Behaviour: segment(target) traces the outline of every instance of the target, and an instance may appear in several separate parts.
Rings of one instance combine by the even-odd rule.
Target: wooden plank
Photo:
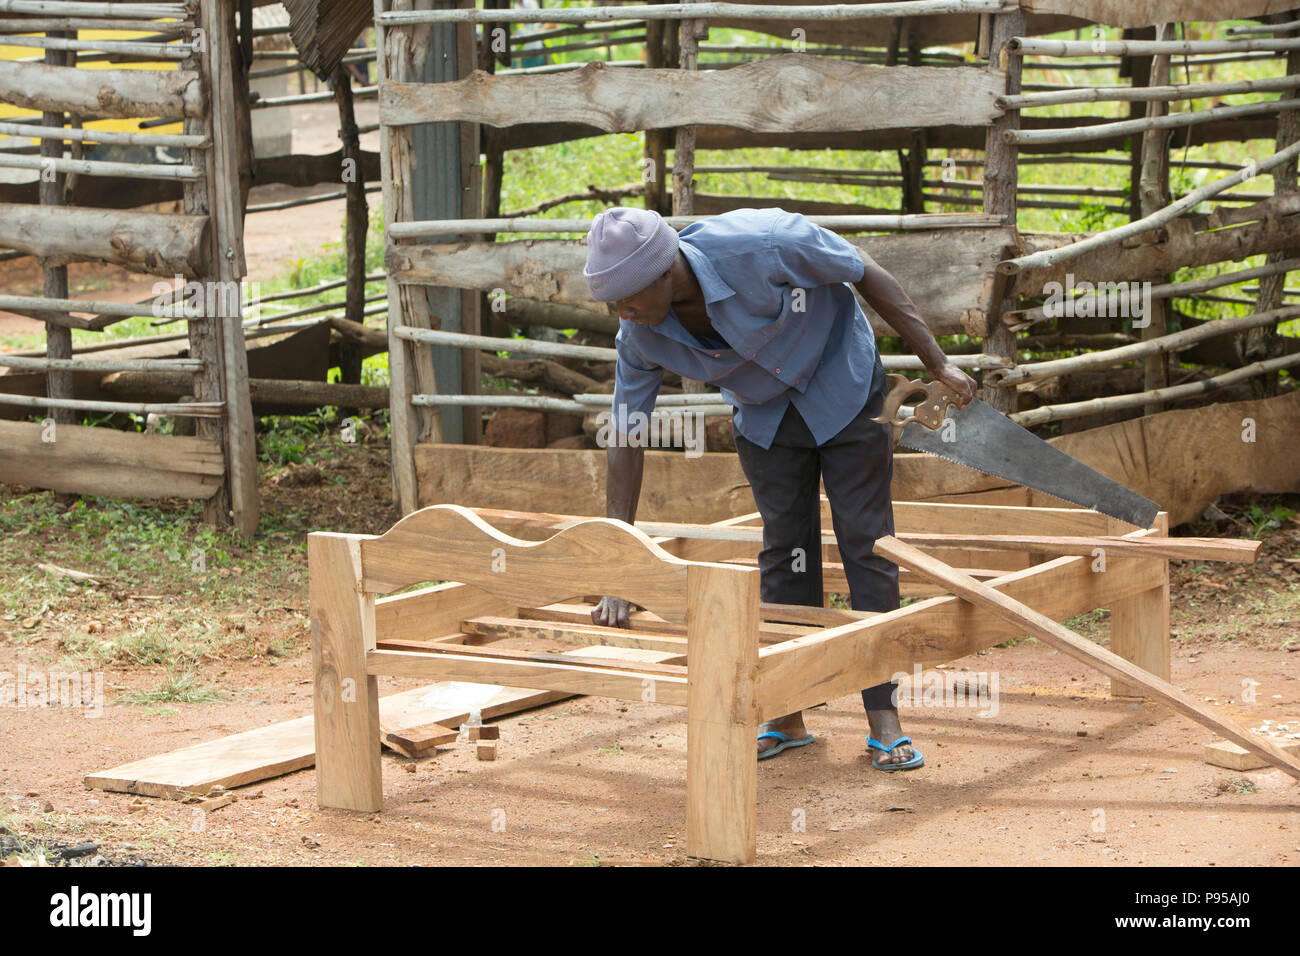
[[[1229,741],[1221,740],[1205,745],[1202,758],[1209,764],[1236,771],[1249,771],[1266,768],[1269,764],[1263,758]],[[1287,741],[1277,743],[1278,748],[1288,755],[1300,757],[1300,741]]]
[[[87,119],[106,117],[136,118],[161,117],[171,119],[202,116],[207,106],[199,74],[184,70],[92,70],[47,65],[39,63],[0,60],[0,101],[31,110],[77,113]]]
[[[381,721],[381,730],[380,739],[382,744],[404,756],[414,758],[426,755],[436,750],[439,745],[453,742],[459,737],[459,731],[437,723],[429,723],[407,728],[402,728]]]
[[[591,624],[589,613],[585,622],[567,623],[536,621],[488,616],[465,620],[462,625],[465,632],[482,636],[491,640],[518,639],[550,640],[585,644],[636,648],[686,654],[686,637],[677,635],[645,633],[628,629],[603,627]]]
[[[0,202],[0,246],[32,254],[48,265],[82,261],[103,261],[132,270],[172,278],[176,273],[192,279],[201,273],[208,251],[209,218],[205,216],[78,207],[45,207]],[[102,71],[83,70],[88,74]]]
[[[1286,13],[1293,9],[1288,0],[1187,0],[1021,0],[1020,7],[1037,14],[1052,14],[1083,18],[1091,22],[1124,27],[1137,27],[1168,21],[1214,21],[1232,18],[1261,19],[1266,15]]]
[[[366,655],[375,645],[374,597],[360,591],[361,565],[359,542],[355,537],[319,532],[308,536],[309,586],[318,803],[323,807],[376,811],[382,809],[383,801],[379,742],[380,724],[376,678],[367,672]]]
[[[969,67],[879,67],[822,57],[784,54],[718,72],[606,67],[600,60],[562,74],[491,76],[478,72],[464,80],[434,84],[386,82],[380,86],[380,123],[404,125],[455,119],[504,127],[525,123],[583,123],[611,133],[700,124],[722,125],[758,132],[816,132],[883,129],[929,125],[980,126],[1001,114],[994,101],[1003,91],[1002,74]]]
[[[498,531],[468,509],[454,504],[427,507],[401,520],[381,536],[359,542],[364,570],[362,587],[369,592],[387,592],[431,579],[455,579],[482,589],[518,606],[551,604],[584,593],[618,594],[672,621],[685,619],[684,582],[687,564],[663,551],[642,533],[607,519],[592,519],[566,529],[541,542],[524,541]]]
[[[876,541],[876,551],[901,565],[910,568],[957,593],[964,599],[1025,630],[1069,656],[1093,666],[1114,679],[1142,688],[1148,695],[1264,759],[1273,766],[1300,780],[1300,762],[1274,745],[1225,720],[1167,681],[1149,674],[1113,652],[1098,646],[1029,606],[932,558],[891,536]]]
[[[585,656],[583,648],[561,652],[530,651],[511,648],[464,646],[449,642],[417,642],[405,641],[398,647],[389,646],[394,642],[385,642],[377,650],[396,650],[430,654],[450,654],[467,659],[479,659],[486,663],[502,661],[543,664],[558,663],[627,671],[630,665],[622,661],[610,662]],[[664,658],[668,663],[639,665],[634,669],[644,677],[673,676],[685,677],[685,668],[677,663],[678,658]],[[684,646],[678,650],[679,655],[685,650]],[[655,650],[658,648],[641,648]]]
[[[760,650],[760,719],[771,719],[890,679],[895,673],[910,672],[914,664],[926,666],[949,662],[1024,633],[1021,629],[951,596],[929,598],[859,623],[843,625]],[[1107,573],[1091,573],[1088,558],[1065,556],[993,579],[988,584],[1055,617],[1066,618],[1093,608],[1110,606],[1117,600],[1159,585],[1160,570],[1153,561],[1119,558],[1109,562]]]
[[[998,226],[845,238],[899,280],[932,331],[939,334],[985,335],[993,291],[996,264],[1015,237],[1009,228]],[[594,302],[582,274],[586,253],[585,244],[577,240],[541,239],[529,242],[472,242],[390,245],[387,255],[388,274],[401,283],[421,283],[487,290],[502,288],[510,295],[536,300],[567,303],[595,312],[607,312],[607,304]],[[863,310],[878,335],[897,334],[864,302]]]
[[[758,615],[760,574],[755,570],[692,565],[689,572],[687,748],[687,852],[690,856],[736,863],[752,863],[756,854],[757,766],[755,756],[755,741],[759,719],[754,684],[759,671]]]
[[[446,502],[527,511],[536,505],[536,488],[547,488],[547,506],[553,510],[578,515],[604,516],[605,510],[605,452],[601,450],[521,449],[423,444],[414,448],[421,506]],[[691,461],[676,452],[649,450],[645,453],[644,482],[637,515],[650,519],[712,521],[755,510],[754,500],[736,455],[729,453],[707,453]]]
[[[207,741],[172,752],[135,761],[84,777],[86,787],[178,800],[190,793],[208,793],[214,785],[232,789],[315,765],[314,718],[310,715]],[[528,689],[456,684],[431,684],[379,698],[380,722],[401,728],[433,723],[456,726],[467,720],[472,710],[478,710],[486,720],[562,699],[570,695]]]
[[[617,670],[600,667],[554,663],[540,663],[502,659],[494,660],[463,654],[432,654],[417,652],[374,650],[367,655],[367,669],[373,675],[423,677],[483,683],[503,681],[512,686],[528,687],[640,701],[650,680],[656,688],[655,702],[680,706],[686,704],[686,678],[666,675],[650,677],[638,671]]]
[[[6,450],[0,457],[0,483],[32,486],[67,493],[93,494],[122,498],[153,498],[161,496],[205,499],[213,495],[220,485],[225,462],[219,444],[203,438],[122,432],[110,429],[61,424],[48,428],[40,423],[0,421],[0,446]]]
[[[463,620],[483,616],[511,617],[516,610],[514,606],[480,589],[457,583],[444,583],[409,592],[378,598],[376,602],[376,631],[378,640],[425,640],[459,631]]]

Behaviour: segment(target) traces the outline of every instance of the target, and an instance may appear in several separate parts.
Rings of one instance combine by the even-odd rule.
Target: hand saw
[[[975,397],[963,408],[957,407],[958,397],[945,383],[912,381],[900,374],[888,374],[889,389],[876,422],[894,424],[896,441],[909,449],[928,453],[1116,518],[1145,529],[1151,527],[1160,506],[1048,444]],[[902,404],[914,395],[920,398],[909,415],[899,415]]]

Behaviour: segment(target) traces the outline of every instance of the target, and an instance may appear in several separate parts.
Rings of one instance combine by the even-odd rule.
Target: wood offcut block
[[[1238,771],[1248,771],[1266,768],[1268,764],[1258,756],[1229,741],[1221,740],[1205,746],[1203,754],[1205,762],[1215,766]],[[1300,756],[1300,740],[1277,744],[1278,748],[1286,753]]]
[[[494,741],[499,739],[500,733],[500,728],[496,725],[481,725],[468,727],[470,741]]]
[[[381,725],[380,741],[383,745],[408,758],[420,757],[433,752],[438,745],[452,742],[457,738],[458,732],[441,724],[432,723],[401,730],[395,730]]]
[[[495,741],[481,741],[477,743],[476,753],[477,759],[481,761],[495,761],[497,753],[497,745]]]

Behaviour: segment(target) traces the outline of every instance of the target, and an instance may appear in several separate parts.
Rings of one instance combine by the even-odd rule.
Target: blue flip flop
[[[894,764],[881,764],[872,758],[872,766],[876,769],[887,772],[915,769],[924,765],[924,758],[921,752],[914,748],[914,757],[902,763]],[[867,735],[866,742],[870,747],[884,751],[891,755],[895,749],[902,745],[909,745],[913,742],[910,737],[904,736],[899,738],[887,747],[872,737]]]
[[[771,738],[780,741],[778,745],[761,752],[757,755],[759,760],[767,759],[775,756],[787,749],[804,746],[813,743],[816,737],[809,733],[805,738],[795,739],[786,734],[776,731],[769,731],[758,735],[757,740],[762,740],[766,738]]]

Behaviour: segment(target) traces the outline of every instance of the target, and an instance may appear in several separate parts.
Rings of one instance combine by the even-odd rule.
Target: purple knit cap
[[[593,299],[597,301],[615,301],[640,292],[670,268],[678,252],[679,235],[656,211],[619,207],[597,214],[587,235],[588,253],[584,273]]]

